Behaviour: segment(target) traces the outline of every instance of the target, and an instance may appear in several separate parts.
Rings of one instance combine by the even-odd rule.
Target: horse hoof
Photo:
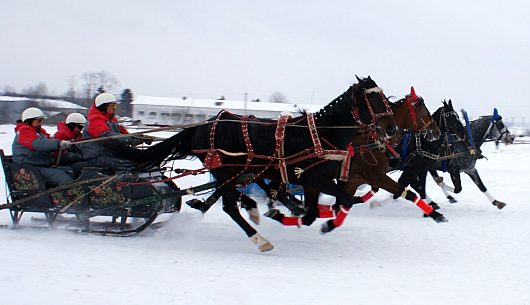
[[[264,244],[259,246],[259,250],[262,252],[272,251],[271,250],[275,247],[269,242],[268,242]]]
[[[435,210],[441,209],[440,208],[440,207],[436,202],[432,202],[428,204],[434,209]]]
[[[506,203],[495,200],[493,203],[493,205],[495,205],[499,210],[504,208],[507,204]]]
[[[448,199],[450,203],[454,203],[458,202],[454,197],[450,196],[448,196],[447,199]]]
[[[438,211],[433,210],[428,216],[432,218],[435,222],[440,223],[444,222],[448,222],[448,221],[443,215],[443,214],[436,212]]]
[[[266,252],[271,250],[274,248],[272,244],[258,233],[257,233],[250,237],[251,242],[257,245],[258,245],[258,247],[261,252]]]
[[[325,234],[330,232],[334,230],[336,227],[333,223],[332,221],[326,221],[321,227],[321,234]]]

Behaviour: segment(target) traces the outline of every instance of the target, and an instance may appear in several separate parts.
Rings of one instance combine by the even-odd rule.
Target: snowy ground
[[[463,176],[464,191],[457,195],[458,203],[448,204],[430,178],[428,182],[431,197],[440,204],[449,222],[441,224],[422,218],[418,209],[406,202],[398,200],[372,211],[367,204],[354,207],[343,227],[325,236],[319,235],[320,221],[311,227],[286,228],[264,217],[257,230],[274,244],[275,250],[262,254],[222,211],[219,203],[204,216],[184,205],[182,213],[173,215],[168,226],[157,231],[149,230],[138,236],[125,238],[79,235],[67,232],[1,229],[0,304],[70,305],[75,304],[202,304],[305,304],[446,304],[517,305],[530,304],[530,244],[529,197],[530,145],[513,145],[496,151],[493,145],[486,145],[483,152],[490,160],[480,160],[477,166],[484,182],[494,196],[509,205],[500,211],[493,207],[468,178]],[[14,126],[2,125],[0,129],[0,147],[10,153]],[[181,186],[200,184],[206,177],[197,177],[180,181]],[[0,211],[0,224],[9,224],[8,211]],[[376,199],[383,199],[388,194],[377,194]],[[5,198],[5,188],[1,187],[1,197]],[[259,208],[265,213],[266,206],[262,203]]]

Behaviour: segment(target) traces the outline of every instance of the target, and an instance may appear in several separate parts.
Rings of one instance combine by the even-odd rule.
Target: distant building
[[[258,102],[251,102],[224,100],[196,99],[188,98],[171,98],[144,96],[137,96],[131,104],[133,107],[132,120],[147,125],[167,125],[184,124],[204,121],[216,115],[223,109],[238,115],[253,115],[260,118],[268,118],[277,119],[282,111],[292,112],[294,116],[298,116],[298,109],[304,109],[311,112],[319,110],[322,106],[316,105],[280,103]]]
[[[43,111],[46,117],[46,124],[53,124],[64,120],[69,113],[78,112],[86,115],[87,110],[86,107],[62,100],[46,99],[38,99],[25,97],[5,96],[0,96],[0,124],[14,124],[18,118],[19,120],[23,111],[23,110],[29,107],[37,107]]]

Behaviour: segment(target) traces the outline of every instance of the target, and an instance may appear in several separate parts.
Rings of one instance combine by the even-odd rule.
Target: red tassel
[[[416,196],[413,201],[419,208],[423,210],[425,214],[429,215],[433,210],[433,207],[424,202],[420,197]]]
[[[416,101],[418,98],[416,94],[413,86],[411,86],[411,91],[410,96],[411,94],[412,101]]]

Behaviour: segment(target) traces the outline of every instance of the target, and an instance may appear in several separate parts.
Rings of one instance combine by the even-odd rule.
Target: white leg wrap
[[[495,200],[495,198],[487,191],[484,192],[485,195],[492,204]]]
[[[254,223],[259,225],[260,220],[260,216],[259,211],[257,208],[253,208],[249,210],[248,211],[248,212],[250,220],[254,222]]]

